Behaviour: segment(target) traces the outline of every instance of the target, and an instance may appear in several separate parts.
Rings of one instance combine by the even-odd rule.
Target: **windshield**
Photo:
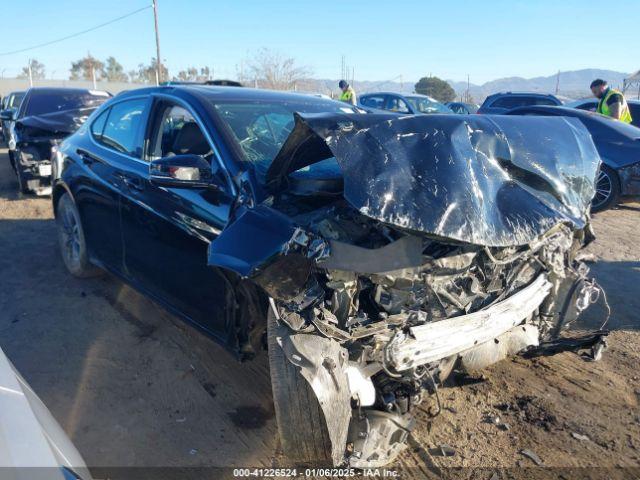
[[[305,113],[358,113],[356,109],[342,103],[311,98],[298,101],[239,101],[219,103],[213,102],[214,108],[229,128],[243,155],[243,160],[254,164],[259,175],[264,177],[270,165],[294,127],[294,112]]]
[[[20,92],[18,93],[12,94],[10,98],[9,97],[9,102],[6,108],[11,109],[17,109],[19,106],[24,96],[25,92]]]
[[[452,113],[452,110],[443,104],[435,100],[428,97],[406,96],[407,101],[410,103],[413,109],[421,113]]]
[[[40,115],[50,113],[76,109],[97,107],[110,98],[109,94],[105,92],[75,91],[69,92],[34,92],[30,95],[25,116]]]

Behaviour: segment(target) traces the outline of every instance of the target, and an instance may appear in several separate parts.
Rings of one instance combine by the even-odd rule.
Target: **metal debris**
[[[522,449],[519,453],[524,456],[532,460],[535,464],[539,466],[543,466],[544,464],[540,458],[538,457],[536,453],[531,450],[527,449]]]

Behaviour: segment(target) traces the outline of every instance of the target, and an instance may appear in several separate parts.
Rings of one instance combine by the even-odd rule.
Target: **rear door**
[[[89,126],[90,139],[80,144],[76,152],[84,172],[73,187],[75,197],[92,259],[119,274],[123,274],[123,254],[119,212],[124,185],[121,174],[123,166],[141,156],[142,148],[141,126],[148,109],[148,97],[126,99],[115,104],[100,114]]]
[[[121,212],[125,253],[125,265],[127,273],[132,282],[164,304],[223,341],[227,340],[227,333],[233,333],[229,327],[233,321],[232,294],[228,281],[218,269],[207,266],[207,253],[209,244],[226,226],[232,199],[215,150],[203,127],[187,105],[169,97],[160,96],[155,100],[145,134],[146,155],[143,160],[128,163],[123,175],[126,186]],[[211,162],[218,189],[194,188],[168,188],[155,185],[149,181],[149,160],[180,154],[198,154]]]

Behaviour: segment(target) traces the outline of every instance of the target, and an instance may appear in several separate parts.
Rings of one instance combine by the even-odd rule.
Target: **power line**
[[[131,16],[147,9],[152,8],[152,5],[148,5],[141,8],[93,27],[67,36],[54,40],[18,50],[0,53],[0,56],[5,56],[20,53],[39,48],[50,45],[82,35],[106,26]]]

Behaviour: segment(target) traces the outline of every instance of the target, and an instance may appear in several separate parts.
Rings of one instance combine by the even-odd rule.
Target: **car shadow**
[[[226,350],[111,275],[81,280],[68,275],[57,250],[55,223],[52,219],[15,220],[1,219],[0,228],[0,347],[55,416],[90,466],[115,471],[121,467],[212,466],[271,466],[277,449],[277,432],[266,353],[262,352],[252,362],[240,363]]]

